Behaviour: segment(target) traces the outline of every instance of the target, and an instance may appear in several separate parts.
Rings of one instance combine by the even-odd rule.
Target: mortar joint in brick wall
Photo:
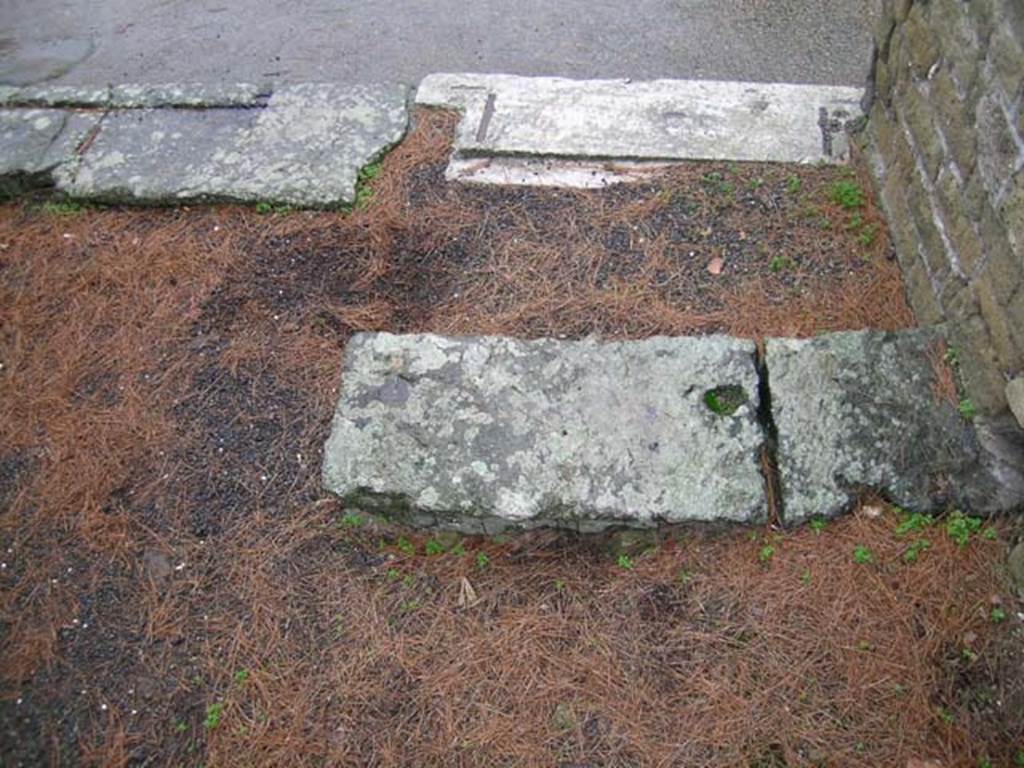
[[[1024,139],[1018,131],[1017,126],[1018,112],[1017,105],[1011,101],[1001,88],[997,86],[995,90],[998,104],[1002,110],[1008,125],[1010,134],[1014,140],[1018,150],[1018,164],[1024,155]]]
[[[941,208],[935,190],[934,185],[924,164],[921,150],[916,141],[905,120],[900,116],[898,120],[898,125],[910,147],[914,162],[915,168],[927,198],[933,221],[942,242],[946,257],[954,274],[965,279],[966,275],[963,269],[956,249],[949,237],[948,232],[940,212]],[[945,141],[941,135],[941,131],[937,131],[941,141]],[[948,154],[944,148],[944,153]]]
[[[931,288],[933,296],[944,316],[945,314],[945,308],[941,300],[941,295],[944,285],[930,267],[929,262],[924,251],[924,247],[916,224],[911,216],[910,222],[917,236],[917,255],[918,261],[923,267]]]
[[[953,160],[949,160],[945,165],[944,168],[953,178],[956,183],[958,191],[962,193],[964,191],[966,182],[958,165]]]

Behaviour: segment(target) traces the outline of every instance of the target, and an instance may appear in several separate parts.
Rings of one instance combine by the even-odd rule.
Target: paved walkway
[[[397,84],[332,85],[323,83],[290,85],[267,91],[253,84],[80,87],[61,85],[0,87],[0,196],[38,187],[52,187],[72,197],[113,202],[172,203],[192,200],[262,202],[327,208],[355,202],[359,170],[401,139],[408,124],[408,88]],[[844,162],[846,154],[845,126],[857,117],[862,89],[838,86],[747,84],[712,81],[577,80],[496,75],[439,74],[425,77],[416,94],[419,104],[460,110],[463,114],[447,176],[470,182],[603,186],[675,160],[704,159],[791,162]]]
[[[584,78],[680,78],[862,85],[869,60],[873,0],[639,0],[631,4],[595,3],[588,0],[520,0],[512,4],[501,0],[433,0],[429,3],[399,3],[382,0],[343,3],[333,0],[99,0],[0,0],[0,83],[21,84],[50,80],[71,84],[198,82],[338,82],[418,82],[430,71],[492,72]]]

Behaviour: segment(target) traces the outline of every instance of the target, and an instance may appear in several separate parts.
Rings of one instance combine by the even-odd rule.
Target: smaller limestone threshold
[[[911,510],[936,511],[955,503],[986,513],[1008,509],[1024,500],[1024,486],[1013,460],[996,459],[986,447],[986,431],[962,418],[953,403],[933,395],[935,345],[942,339],[939,329],[918,329],[897,333],[847,331],[810,340],[768,339],[763,361],[752,342],[725,336],[683,337],[614,342],[421,335],[359,334],[350,341],[345,353],[341,394],[324,454],[324,486],[355,506],[422,526],[491,534],[507,528],[550,526],[590,531],[617,525],[648,526],[689,521],[763,522],[768,514],[766,481],[782,488],[782,511],[787,522],[840,513],[865,489],[878,491]],[[763,467],[778,467],[778,474],[765,479]]]
[[[494,74],[433,74],[424,79],[416,92],[417,105],[460,110],[462,114],[447,178],[465,181],[591,187],[635,179],[646,165],[665,161],[704,160],[809,163],[843,163],[848,157],[847,127],[861,116],[862,89],[836,86],[687,80],[579,80]],[[604,167],[604,163],[634,163],[633,167]],[[560,161],[546,167],[537,161]]]

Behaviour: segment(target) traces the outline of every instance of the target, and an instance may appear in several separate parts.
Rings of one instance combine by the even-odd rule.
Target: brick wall
[[[1024,0],[883,0],[875,37],[875,51],[869,92],[868,151],[912,304],[922,325],[947,320],[953,342],[960,351],[964,386],[979,412],[994,415],[1006,410],[1005,382],[1024,371]]]

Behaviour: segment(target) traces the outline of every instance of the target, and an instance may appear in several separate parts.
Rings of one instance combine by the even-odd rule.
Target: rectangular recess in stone
[[[406,87],[398,85],[293,85],[276,90],[265,107],[249,109],[128,109],[111,112],[103,121],[101,131],[85,153],[76,174],[58,185],[71,196],[109,201],[163,203],[193,200],[263,201],[310,207],[330,207],[354,202],[358,171],[403,137],[407,124]]]
[[[764,434],[757,419],[758,383],[753,342],[720,336],[616,342],[536,340],[523,341],[500,337],[452,337],[382,334],[356,334],[346,348],[340,398],[325,449],[323,479],[327,489],[367,509],[410,517],[417,523],[488,534],[507,527],[558,526],[588,531],[621,524],[642,526],[690,520],[761,521],[767,512],[759,458]]]
[[[578,159],[771,161],[807,163],[844,161],[849,149],[843,124],[862,115],[860,104],[864,89],[837,86],[690,80],[575,80],[562,78],[475,74],[433,74],[421,81],[416,98],[418,104],[459,109],[463,112],[454,147],[461,157],[535,156]]]
[[[921,328],[897,332],[863,331],[833,333],[811,339],[767,339],[765,357],[774,422],[778,431],[777,459],[785,522],[799,522],[815,516],[834,516],[849,508],[860,490],[877,490],[902,507],[921,512],[943,511],[952,503],[980,510],[989,508],[998,494],[998,483],[985,466],[976,431],[949,399],[938,397],[933,390],[943,337],[940,328]]]

